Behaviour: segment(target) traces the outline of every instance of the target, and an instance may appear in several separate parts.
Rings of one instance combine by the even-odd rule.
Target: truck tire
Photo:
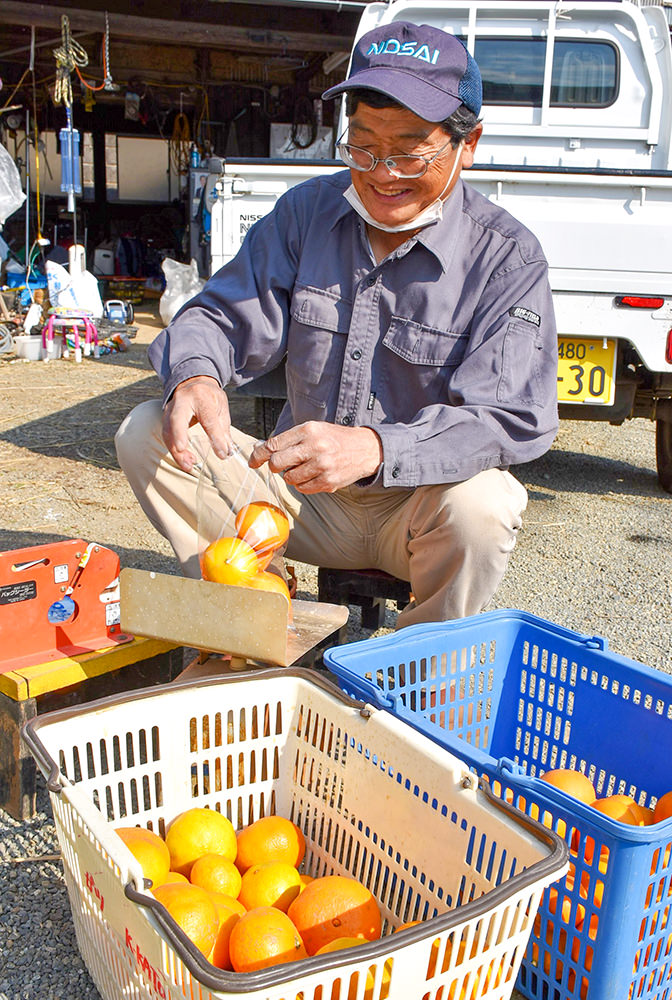
[[[656,423],[656,459],[658,480],[662,488],[672,494],[672,422],[666,420],[658,419]]]
[[[287,400],[279,398],[258,396],[255,399],[255,420],[257,432],[260,438],[265,439],[271,436],[281,412]]]

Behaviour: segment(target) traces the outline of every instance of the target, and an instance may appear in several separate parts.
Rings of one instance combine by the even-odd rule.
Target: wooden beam
[[[215,48],[264,52],[329,52],[340,49],[349,51],[353,38],[349,35],[334,35],[293,30],[282,31],[259,28],[163,19],[121,14],[110,11],[108,15],[111,37],[151,41],[155,44]],[[105,13],[76,8],[40,3],[27,3],[20,0],[0,0],[0,24],[42,27],[59,29],[62,15],[69,17],[71,32],[93,31],[103,33],[105,29]]]

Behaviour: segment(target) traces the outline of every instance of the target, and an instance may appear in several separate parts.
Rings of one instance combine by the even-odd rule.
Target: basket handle
[[[524,768],[510,758],[503,756],[498,761],[496,766],[497,772],[503,775],[508,775],[515,777],[525,776],[526,773]]]

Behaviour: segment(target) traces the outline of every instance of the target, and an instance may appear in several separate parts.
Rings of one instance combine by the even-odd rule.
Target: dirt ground
[[[138,505],[117,463],[113,441],[115,431],[126,414],[140,401],[160,396],[161,386],[146,358],[146,347],[162,327],[156,299],[137,307],[134,323],[138,330],[128,351],[75,362],[73,358],[41,362],[19,359],[13,354],[0,354],[0,502],[5,513],[0,534],[0,549],[12,549],[70,537],[82,537],[116,549],[123,565],[175,573],[177,566],[170,547],[139,514]],[[237,418],[243,426],[253,427],[254,409],[250,399],[233,402]]]

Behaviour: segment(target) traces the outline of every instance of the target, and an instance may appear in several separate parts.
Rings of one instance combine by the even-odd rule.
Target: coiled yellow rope
[[[88,55],[82,46],[71,37],[69,19],[66,14],[61,16],[61,45],[53,51],[56,61],[56,77],[54,95],[54,103],[62,103],[67,107],[71,107],[73,98],[70,76],[73,70],[88,65]]]

